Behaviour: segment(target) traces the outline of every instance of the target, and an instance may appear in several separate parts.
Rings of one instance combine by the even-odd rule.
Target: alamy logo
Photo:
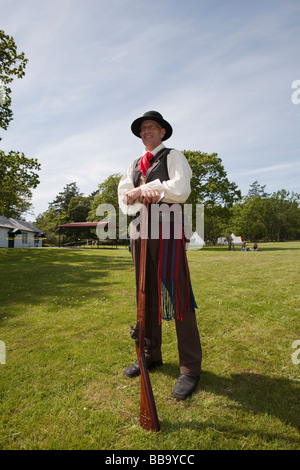
[[[291,88],[296,89],[292,94],[291,99],[293,104],[297,104],[296,105],[300,103],[300,80],[296,80],[294,81],[293,82]]]
[[[293,364],[297,365],[298,364],[300,363],[300,357],[299,359],[300,353],[300,340],[295,340],[292,344],[292,348],[297,350],[291,355]],[[299,347],[298,348],[298,349],[295,348]]]
[[[2,341],[0,341],[0,364],[5,364],[6,362],[6,350],[5,343]]]
[[[203,240],[204,238],[204,204],[196,204],[196,208],[189,204],[175,204],[170,205],[164,203],[159,205],[152,204],[149,215],[151,214],[151,239],[159,239],[160,235],[160,222],[164,223],[166,230],[161,237],[165,239],[170,239],[173,234],[170,233],[170,220],[172,220],[172,225],[174,233],[174,239],[181,238],[183,232],[186,238],[190,239],[192,232],[193,209],[194,213],[196,231]],[[130,238],[138,238],[143,235],[140,233],[142,217],[142,212],[138,211],[135,215],[131,217],[131,222],[128,227],[127,217],[119,208],[118,221],[116,211],[114,206],[110,204],[102,204],[97,207],[96,215],[101,217],[105,216],[97,226],[96,232],[99,239],[115,239],[117,235],[117,225],[119,231],[118,238],[121,240]]]

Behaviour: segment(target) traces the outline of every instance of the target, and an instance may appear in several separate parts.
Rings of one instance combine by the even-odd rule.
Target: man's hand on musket
[[[142,202],[144,197],[149,203],[150,203],[154,204],[158,202],[160,198],[160,193],[156,190],[148,189],[142,192],[140,187],[137,187],[126,192],[123,199],[124,203],[128,205],[130,205],[137,201]]]
[[[141,195],[141,191],[140,187],[139,187],[126,191],[123,198],[123,202],[128,205],[131,205],[139,199]]]
[[[143,190],[142,197],[145,198],[148,203],[155,204],[159,201],[160,197],[160,193],[156,190],[149,189],[144,191]]]

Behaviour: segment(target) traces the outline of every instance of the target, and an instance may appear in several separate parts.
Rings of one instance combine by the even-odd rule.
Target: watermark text
[[[6,347],[4,341],[1,341],[0,339],[0,364],[6,364]]]
[[[296,90],[292,93],[291,97],[292,103],[298,105],[300,102],[300,80],[294,80],[292,83],[291,88]]]
[[[292,348],[297,350],[291,355],[292,361],[293,364],[298,365],[300,362],[300,340],[295,340],[292,344]],[[297,348],[299,349],[296,349]]]
[[[204,239],[204,204],[197,204],[196,207],[189,204],[163,204],[151,204],[148,209],[143,206],[143,210],[147,211],[146,219],[151,221],[148,232],[147,230],[143,235],[141,230],[142,220],[142,210],[137,212],[131,219],[130,225],[126,214],[125,215],[119,207],[118,215],[114,206],[110,204],[102,204],[98,206],[96,213],[97,216],[102,218],[98,224],[96,230],[97,235],[100,240],[104,240],[108,239],[115,240],[117,237],[117,227],[118,229],[118,239],[123,240],[130,238],[136,239],[142,237],[154,239],[171,239],[169,238],[180,239],[183,233],[186,239],[190,239],[193,233],[192,226],[195,225],[195,230],[202,239]]]

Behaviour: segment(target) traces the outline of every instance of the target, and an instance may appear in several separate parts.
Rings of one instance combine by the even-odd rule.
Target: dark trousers
[[[158,278],[159,240],[155,240],[147,239],[147,246],[146,273],[146,324],[145,335],[150,341],[150,347],[145,353],[147,361],[151,363],[162,359],[162,354],[161,350],[162,338],[161,326],[159,322]],[[195,312],[184,312],[184,317],[183,321],[175,319],[176,325],[177,342],[179,357],[180,373],[187,375],[196,376],[200,374],[201,367],[202,353],[200,338],[197,325]],[[131,239],[131,251],[135,268],[137,295],[138,295],[139,270],[140,262],[140,247],[141,241],[140,238],[136,240]],[[182,277],[182,282],[180,282],[182,298],[187,295],[184,279],[185,274],[184,269],[184,259],[182,254],[180,274]]]

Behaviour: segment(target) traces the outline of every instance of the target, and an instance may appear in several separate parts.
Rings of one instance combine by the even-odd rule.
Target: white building
[[[43,232],[34,225],[28,222],[16,220],[11,218],[7,218],[3,216],[0,216],[0,248],[21,248],[38,247],[42,247],[42,239],[44,235]]]

